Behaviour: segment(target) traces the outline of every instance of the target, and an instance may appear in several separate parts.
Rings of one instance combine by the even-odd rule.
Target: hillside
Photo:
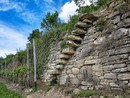
[[[63,23],[59,21],[58,16],[58,11],[53,14],[48,13],[41,23],[41,28],[43,28],[43,31],[38,30],[40,29],[33,30],[28,39],[30,43],[28,45],[26,50],[21,50],[15,55],[9,55],[5,58],[0,59],[1,68],[0,75],[4,80],[1,81],[6,81],[5,85],[6,84],[13,83],[13,85],[18,84],[21,92],[29,98],[129,98],[130,96],[130,40],[130,1],[126,0],[105,0],[99,0],[95,5],[93,4],[89,6],[80,7],[78,11],[78,15],[72,16],[68,23]],[[34,44],[36,49],[36,63],[34,57]],[[37,66],[36,68],[37,72],[35,76],[35,68],[34,69],[35,62]],[[19,90],[15,85],[10,88],[17,88],[14,90]],[[35,38],[35,44],[33,43]],[[38,79],[34,82],[34,76],[35,80]],[[45,29],[45,33],[43,33]]]

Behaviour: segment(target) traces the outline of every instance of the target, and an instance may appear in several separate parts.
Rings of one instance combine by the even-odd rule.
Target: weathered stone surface
[[[85,63],[83,64],[88,65],[92,65],[97,63],[99,61],[96,59],[94,60],[85,60]]]
[[[65,85],[68,81],[69,78],[66,74],[65,76],[61,76],[60,79],[60,85]]]
[[[72,73],[76,75],[77,74],[79,74],[79,69],[77,68],[72,68]]]
[[[84,14],[79,17],[79,21],[84,21],[82,20],[87,19],[93,21],[97,20],[98,18],[92,14],[87,14],[89,13],[85,14]]]
[[[82,28],[88,28],[92,26],[88,24],[83,22],[78,22],[75,26],[75,27]]]
[[[123,63],[121,64],[114,64],[114,68],[121,68],[126,67],[126,66],[125,62],[123,65]]]
[[[104,74],[104,78],[109,79],[116,79],[116,74],[112,73],[106,73],[108,74]]]
[[[71,55],[64,54],[60,54],[59,58],[62,59],[67,59],[71,58]]]
[[[123,37],[128,35],[128,29],[122,28],[119,29],[115,32],[112,33],[112,37],[115,39],[119,39]]]
[[[114,69],[115,68],[114,65],[110,65],[106,66],[103,66],[103,70],[106,71],[110,71]]]
[[[120,86],[115,83],[110,83],[110,86],[113,87],[117,87],[118,88]]]
[[[73,41],[69,40],[65,43],[68,43],[66,44],[72,47],[79,47],[81,45],[76,43]]]
[[[105,41],[106,38],[104,37],[100,37],[98,38],[94,41],[95,46],[96,45],[100,45],[103,41]]]
[[[79,36],[74,35],[70,35],[69,34],[68,39],[71,40],[81,41],[83,39]]]
[[[123,21],[121,21],[117,24],[118,28],[125,27],[129,27],[130,25],[130,18],[128,18],[124,19]]]
[[[115,54],[122,54],[129,53],[130,52],[130,48],[129,48],[125,47],[127,48],[123,48],[117,49],[115,50]]]
[[[128,11],[128,12],[122,15],[121,19],[124,19],[130,17],[130,11]]]
[[[120,20],[120,16],[119,15],[113,18],[115,19],[112,20],[114,24],[117,24]]]
[[[75,53],[74,49],[72,48],[66,48],[62,50],[63,55],[64,54],[68,54],[71,55]]]
[[[84,30],[78,28],[78,29],[73,30],[72,33],[72,34],[76,35],[74,34],[86,34],[88,32]]]
[[[121,80],[130,80],[130,73],[121,73],[118,75],[118,79]]]
[[[75,62],[75,66],[80,67],[84,65],[84,59],[80,59],[82,60],[79,60]]]
[[[60,59],[57,61],[57,65],[58,64],[66,65],[68,61],[64,59]]]

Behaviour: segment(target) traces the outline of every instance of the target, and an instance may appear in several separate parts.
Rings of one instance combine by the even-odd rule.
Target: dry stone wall
[[[108,88],[116,90],[122,90],[127,89],[130,85],[130,11],[129,9],[125,11],[120,10],[116,10],[118,9],[126,4],[126,3],[122,1],[117,1],[119,2],[110,2],[104,9],[97,13],[91,14],[86,14],[82,15],[79,19],[79,22],[75,25],[75,29],[73,30],[71,35],[68,38],[68,42],[67,40],[68,47],[60,52],[60,47],[59,49],[55,51],[56,55],[57,56],[52,57],[53,59],[55,58],[56,59],[49,63],[49,68],[50,68],[47,72],[46,81],[49,82],[54,80],[60,84],[60,85],[76,87],[85,90],[91,90],[95,89]],[[50,71],[51,67],[53,69]]]

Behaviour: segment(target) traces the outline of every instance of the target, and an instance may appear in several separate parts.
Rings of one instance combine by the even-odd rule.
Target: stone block
[[[130,26],[130,18],[128,18],[124,19],[123,21],[121,21],[117,24],[118,28],[126,27],[126,28]]]
[[[69,47],[70,48],[66,48],[62,50],[63,55],[64,54],[68,54],[71,55],[75,53],[74,49]]]
[[[95,60],[85,60],[85,65],[93,65],[97,63],[98,63],[98,59],[93,59]]]
[[[66,43],[68,45],[75,48],[76,46],[76,48],[80,46],[81,45],[74,42],[75,41],[67,40]]]
[[[115,83],[110,83],[111,88],[112,87],[115,87],[120,88],[118,87],[120,86]]]
[[[72,34],[76,35],[74,34],[78,34],[82,35],[87,33],[88,32],[82,29],[76,28],[78,29],[73,30],[72,33]]]
[[[116,79],[116,77],[117,79],[116,74],[112,73],[106,73],[108,74],[104,74],[104,78],[109,79]]]
[[[118,79],[121,80],[130,80],[130,73],[121,73],[118,75]]]
[[[80,59],[82,60],[79,60],[75,62],[75,66],[80,67],[82,67],[84,64],[84,59]]]
[[[114,24],[117,24],[120,20],[120,15],[116,16],[115,16],[113,20],[112,20]]]
[[[64,54],[60,54],[59,57],[61,59],[67,59],[71,58],[71,55]]]
[[[68,61],[64,59],[59,59],[57,62],[57,64],[66,65]]]
[[[86,14],[84,14],[79,17],[79,21],[83,21],[83,20],[87,19],[93,22],[94,20],[95,22],[98,18],[99,17],[95,16],[92,14],[84,13]]]
[[[81,41],[83,39],[79,36],[74,35],[70,35],[69,34],[68,39],[71,40]]]
[[[114,68],[121,68],[126,67],[126,64],[124,63],[120,64],[114,64]]]
[[[122,19],[124,19],[130,17],[130,11],[128,11],[128,12],[123,14],[121,18]]]
[[[110,71],[114,69],[114,65],[109,65],[107,66],[103,66],[103,70],[106,71]]]
[[[76,75],[79,74],[79,69],[77,68],[72,68],[72,73]]]
[[[75,27],[80,28],[87,28],[91,27],[91,25],[83,22],[78,22],[75,26]]]

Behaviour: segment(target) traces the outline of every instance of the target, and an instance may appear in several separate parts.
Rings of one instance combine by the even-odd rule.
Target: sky
[[[48,12],[54,13],[56,11],[60,12],[59,13],[59,17],[62,21],[67,22],[69,21],[69,16],[72,16],[76,14],[77,12],[75,11],[79,8],[78,7],[74,2],[73,0],[0,0],[0,56],[4,57],[9,54],[14,54],[20,49],[26,49],[26,45],[28,42],[28,40],[27,39],[32,30],[40,28],[40,24],[42,20]],[[87,0],[85,1],[89,2]]]

